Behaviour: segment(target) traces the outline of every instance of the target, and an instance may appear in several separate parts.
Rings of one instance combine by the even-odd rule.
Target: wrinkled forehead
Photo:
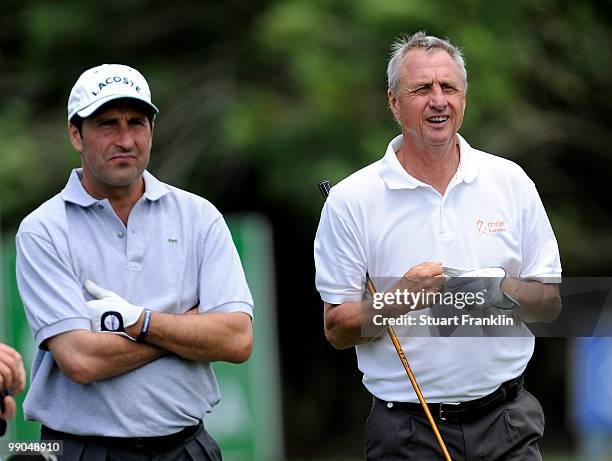
[[[155,115],[150,106],[143,102],[132,98],[119,98],[104,104],[89,116],[87,119],[93,119],[103,115],[109,115],[112,113],[117,113],[124,112],[129,113],[132,115],[138,115],[149,118]]]
[[[428,51],[422,48],[417,48],[408,51],[403,57],[401,66],[402,70],[402,74],[401,78],[404,83],[420,81],[430,82],[435,81],[444,81],[458,83],[463,83],[463,77],[460,67],[446,51],[441,49],[435,49]]]

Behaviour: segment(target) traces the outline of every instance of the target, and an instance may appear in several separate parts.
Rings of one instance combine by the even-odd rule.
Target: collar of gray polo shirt
[[[81,182],[82,174],[82,168],[73,169],[66,185],[61,194],[63,200],[84,207],[88,207],[100,201],[91,196],[84,188]],[[145,170],[143,174],[143,178],[145,183],[145,188],[144,197],[151,201],[156,201],[170,192],[170,187],[160,181],[147,171]]]

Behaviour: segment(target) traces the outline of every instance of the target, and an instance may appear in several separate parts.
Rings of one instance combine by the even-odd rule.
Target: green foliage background
[[[612,57],[612,17],[608,1],[519,0],[510,2],[475,1],[345,0],[163,1],[129,0],[100,2],[23,0],[2,2],[0,9],[0,200],[4,233],[13,232],[22,217],[64,186],[69,169],[81,164],[66,137],[66,102],[71,86],[83,70],[104,62],[126,63],[140,69],[148,79],[160,112],[156,125],[151,170],[162,179],[211,199],[223,212],[253,210],[268,214],[275,227],[279,251],[293,255],[278,259],[279,272],[291,270],[312,293],[312,259],[308,255],[321,204],[313,185],[323,177],[335,182],[379,158],[398,130],[387,108],[385,67],[391,41],[400,34],[422,30],[449,38],[464,50],[469,74],[468,104],[462,134],[473,146],[517,161],[537,184],[559,240],[566,275],[608,275],[612,266],[611,197],[608,190],[612,167],[610,124]],[[320,330],[320,309],[307,304],[319,302],[315,293],[297,307],[316,313],[315,327]],[[279,305],[294,302],[290,294],[279,290]],[[288,377],[287,396],[298,392]],[[316,429],[302,428],[306,435],[315,439]],[[325,341],[311,333],[312,341]]]
[[[468,64],[470,89],[463,134],[474,146],[515,159],[533,176],[541,190],[562,245],[565,270],[607,270],[612,256],[607,249],[610,201],[603,189],[610,175],[609,118],[609,84],[612,61],[610,14],[605,2],[524,1],[504,2],[472,1],[338,1],[318,0],[205,2],[132,0],[104,2],[4,2],[0,23],[0,89],[3,95],[0,111],[0,190],[5,226],[12,226],[31,208],[63,185],[66,169],[79,163],[63,132],[65,104],[70,87],[82,70],[102,62],[125,62],[141,69],[147,76],[160,109],[152,169],[166,180],[221,200],[247,178],[252,189],[244,207],[258,209],[255,199],[296,210],[306,219],[314,219],[319,205],[312,197],[312,185],[323,176],[336,181],[379,157],[390,137],[397,131],[386,107],[384,71],[390,43],[400,33],[421,30],[448,37],[463,48]]]

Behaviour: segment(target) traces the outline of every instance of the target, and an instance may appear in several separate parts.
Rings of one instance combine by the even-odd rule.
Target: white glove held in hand
[[[133,325],[138,321],[144,310],[144,307],[132,305],[114,292],[100,287],[90,280],[86,280],[84,285],[87,291],[96,299],[86,302],[90,310],[90,318],[92,325],[92,331],[97,332],[107,332],[119,334],[133,340],[136,340],[124,332],[126,328]]]
[[[518,303],[503,292],[500,285],[506,276],[506,271],[500,267],[485,268],[467,271],[463,272],[456,276],[450,278],[445,282],[444,291],[456,293],[460,292],[467,293],[480,293],[480,298],[485,301],[481,303],[475,303],[471,308],[484,309],[490,308],[507,309],[511,309],[518,306]]]

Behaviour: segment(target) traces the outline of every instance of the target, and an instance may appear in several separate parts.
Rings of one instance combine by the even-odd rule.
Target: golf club
[[[5,411],[4,398],[10,394],[11,393],[7,390],[3,390],[5,391],[0,392],[0,413],[2,413]],[[4,436],[7,428],[7,422],[3,419],[0,418],[0,436]]]
[[[401,361],[416,394],[432,429],[446,461],[452,461],[447,449],[422,393],[410,366],[407,358],[392,326],[388,324],[387,331],[389,336]],[[324,180],[319,183],[318,188],[326,200],[332,187],[331,181]],[[376,289],[370,278],[368,273],[366,273],[366,285],[372,297],[376,293]]]

